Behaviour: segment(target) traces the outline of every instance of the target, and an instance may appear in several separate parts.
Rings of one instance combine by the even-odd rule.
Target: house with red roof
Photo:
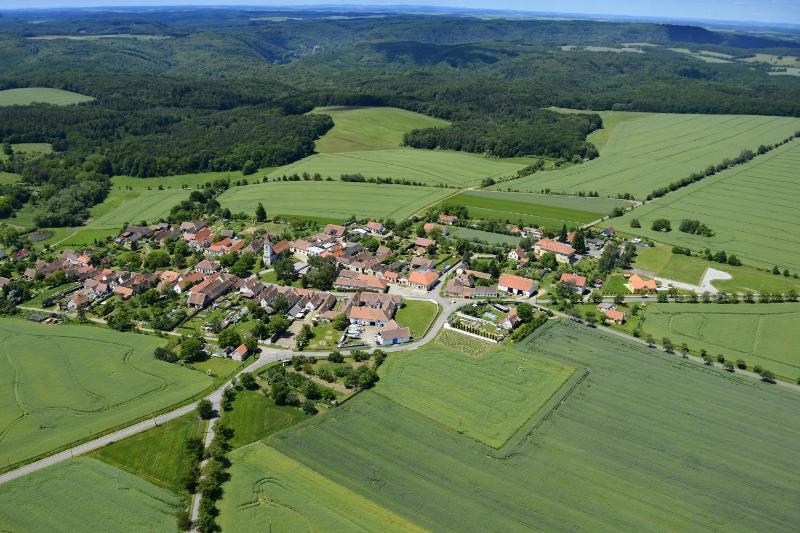
[[[517,295],[529,297],[536,293],[537,286],[534,280],[510,274],[501,274],[498,283],[498,291],[507,293],[513,295]]]
[[[539,258],[546,253],[553,253],[555,256],[557,261],[561,263],[571,263],[575,256],[575,250],[570,245],[547,238],[537,240],[534,246],[534,253],[538,259]]]

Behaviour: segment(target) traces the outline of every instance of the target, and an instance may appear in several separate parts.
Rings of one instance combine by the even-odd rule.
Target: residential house
[[[625,286],[631,293],[645,293],[657,290],[657,282],[653,279],[645,279],[634,273],[628,280]]]
[[[209,304],[221,296],[233,287],[238,278],[232,275],[216,273],[209,276],[199,283],[190,288],[187,302],[189,306],[202,308]]]
[[[234,253],[243,249],[245,245],[244,241],[240,239],[234,239],[227,237],[219,241],[212,244],[206,249],[206,253],[215,256],[221,256],[230,253]]]
[[[355,324],[384,327],[394,316],[396,311],[402,303],[401,296],[376,293],[358,292],[350,301],[345,308],[344,312],[351,324]]]
[[[427,234],[433,231],[438,229],[443,235],[447,235],[448,231],[448,228],[439,224],[433,223],[425,223],[423,227],[424,232]]]
[[[550,239],[545,238],[537,241],[534,245],[534,253],[539,258],[546,253],[553,253],[557,261],[561,263],[569,263],[575,258],[575,250],[567,244]]]
[[[617,324],[622,324],[626,319],[626,315],[625,313],[615,309],[614,305],[604,304],[598,304],[597,307],[600,312],[604,315],[605,319]]]
[[[427,253],[429,247],[437,243],[433,240],[422,237],[417,237],[414,244],[417,254],[420,255]]]
[[[406,327],[401,327],[395,320],[391,320],[376,334],[375,339],[376,343],[380,345],[394,345],[409,342],[412,337],[410,329]]]
[[[337,239],[343,238],[346,232],[345,226],[334,224],[327,224],[323,231],[323,233],[331,236]]]
[[[587,277],[569,273],[562,273],[559,281],[573,286],[574,291],[578,294],[582,294],[586,291]]]
[[[220,262],[215,260],[208,259],[204,259],[194,266],[194,271],[209,275],[219,271],[221,267]]]
[[[450,225],[456,224],[459,220],[457,216],[454,215],[440,214],[438,218],[439,222],[443,224]]]
[[[530,279],[510,274],[501,274],[499,278],[498,287],[498,292],[505,292],[509,294],[529,297],[536,293],[536,282]]]
[[[477,277],[473,274],[483,274],[483,273],[459,269],[454,277],[449,280],[445,290],[445,294],[452,297],[469,298],[474,298],[497,297],[497,285],[485,286],[475,284]]]
[[[415,289],[419,290],[430,291],[439,279],[439,273],[434,270],[415,270],[408,275],[408,285]]]
[[[241,344],[230,353],[231,360],[232,359],[235,361],[242,362],[248,358],[249,352],[248,348],[245,344]]]
[[[67,304],[67,308],[74,311],[80,308],[86,307],[89,303],[89,299],[88,295],[82,292],[75,292],[70,299]]]
[[[388,287],[387,281],[376,276],[356,272],[348,270],[342,270],[334,282],[334,287],[343,290],[360,290],[380,292],[385,292]]]
[[[370,221],[366,224],[366,228],[370,233],[377,234],[383,234],[385,231],[385,227],[381,222],[375,221]]]
[[[523,249],[519,247],[514,249],[509,252],[507,257],[508,259],[519,263],[524,266],[529,263],[527,252]]]
[[[180,276],[172,286],[172,290],[177,294],[181,294],[188,289],[203,280],[205,276],[202,272],[192,272]]]
[[[507,330],[512,330],[518,326],[522,322],[518,315],[517,308],[511,308],[508,312],[506,317],[501,323],[501,327]]]

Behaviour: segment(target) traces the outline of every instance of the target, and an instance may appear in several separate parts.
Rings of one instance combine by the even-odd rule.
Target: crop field
[[[721,162],[723,159],[736,157],[742,149],[756,150],[760,144],[769,144],[786,138],[800,128],[800,118],[733,115],[642,114],[640,118],[620,122],[610,134],[600,156],[591,161],[563,169],[536,173],[527,177],[494,186],[497,190],[509,186],[521,191],[538,192],[547,188],[561,192],[597,191],[603,196],[614,196],[619,193],[629,193],[641,200],[655,189]]]
[[[144,479],[149,482],[178,494],[185,493],[181,483],[182,477],[189,467],[189,459],[183,451],[186,440],[191,437],[204,438],[207,423],[193,412],[167,423],[96,450],[89,455],[93,457]]]
[[[381,368],[382,380],[377,392],[398,404],[413,410],[450,428],[496,448],[500,447],[558,391],[574,372],[575,368],[541,358],[535,359],[527,357],[519,351],[505,347],[496,348],[478,356],[467,355],[439,341],[431,345],[404,353],[393,354]]]
[[[324,107],[314,109],[313,113],[327,114],[333,118],[334,127],[316,142],[316,151],[320,153],[336,153],[400,148],[404,133],[417,129],[448,126],[449,122],[403,109],[387,107]]]
[[[592,222],[609,214],[616,207],[626,207],[631,204],[625,201],[607,198],[596,198],[572,196],[486,191],[465,191],[443,201],[443,205],[463,206],[467,208],[470,218],[497,220],[503,222],[552,227],[560,227],[564,225],[575,227]]]
[[[0,324],[3,352],[0,363],[0,469],[61,447],[177,403],[199,392],[211,383],[211,379],[200,372],[158,361],[152,355],[153,349],[164,341],[152,336],[116,332],[98,327],[65,325],[49,326],[16,319],[3,319]]]
[[[757,364],[792,382],[800,378],[800,355],[797,350],[800,340],[800,332],[797,327],[800,322],[800,305],[794,303],[772,304],[703,305],[670,303],[666,304],[648,304],[645,319],[641,322],[644,333],[653,334],[657,340],[667,336],[677,345],[685,341],[694,352],[705,348],[712,357],[722,354],[729,360],[744,359],[750,367]]]
[[[44,103],[58,105],[68,105],[85,102],[93,100],[91,97],[72,92],[57,89],[47,88],[20,88],[0,91],[0,106],[23,105],[27,105],[35,103]]]
[[[308,417],[301,410],[295,407],[277,405],[260,391],[241,391],[237,395],[233,405],[233,410],[223,412],[223,419],[234,431],[230,444],[234,449],[263,438],[275,432],[295,424]]]
[[[231,480],[223,486],[224,495],[219,504],[221,514],[218,521],[223,531],[253,532],[265,530],[265,524],[275,531],[423,531],[410,521],[373,502],[368,498],[339,484],[260,442],[256,442],[232,452],[230,456],[233,464],[230,469]]]
[[[231,188],[218,198],[222,206],[230,208],[232,212],[254,212],[259,202],[263,204],[269,216],[309,216],[327,220],[342,221],[353,215],[358,217],[375,218],[391,217],[399,220],[407,217],[419,210],[438,201],[450,192],[446,189],[438,188],[321,181],[299,182],[279,182]]]
[[[405,148],[384,150],[369,150],[353,152],[315,154],[272,171],[270,177],[306,173],[313,174],[318,173],[324,178],[330,177],[338,180],[342,174],[361,174],[367,177],[379,177],[405,179],[430,185],[442,185],[459,188],[475,185],[485,178],[496,178],[513,175],[527,164],[521,159],[510,161],[486,158],[479,155],[462,152]]]
[[[559,321],[539,329],[538,336],[520,347],[531,361],[555,360],[569,366],[589,370],[584,379],[558,396],[553,408],[527,434],[496,451],[390,399],[381,392],[398,376],[386,371],[375,390],[360,394],[340,407],[269,438],[265,443],[320,475],[427,529],[512,531],[543,530],[648,530],[655,524],[665,530],[691,530],[707,524],[725,531],[791,530],[800,518],[800,494],[794,466],[800,461],[800,450],[796,445],[800,399],[796,392],[715,370],[591,329]],[[263,485],[262,498],[249,497],[265,506],[278,495],[304,518],[316,510],[313,503],[303,505],[304,491],[274,482],[275,488]],[[444,390],[467,392],[457,365],[451,365],[451,381]],[[244,519],[246,509],[231,505],[222,510],[223,528],[227,520]],[[257,462],[266,474],[253,474],[252,487],[258,479],[270,479],[269,467],[279,462],[265,458]],[[499,370],[500,376],[513,380],[517,370],[513,365]],[[265,509],[260,522],[280,514]],[[234,459],[234,484],[237,470],[248,471]],[[348,505],[348,519],[361,512]]]
[[[515,236],[462,227],[449,227],[448,234],[457,238],[473,241],[480,241],[485,242],[491,245],[501,245],[505,244],[513,246],[517,246],[522,238]]]
[[[62,532],[87,531],[175,531],[175,511],[180,502],[176,496],[135,476],[94,459],[83,457],[55,465],[33,473],[0,486],[0,530],[12,532],[33,531]]]
[[[631,218],[639,218],[642,228],[631,231],[659,241],[700,251],[708,248],[714,251],[725,250],[728,255],[735,254],[743,261],[754,265],[771,268],[774,264],[793,272],[800,271],[800,232],[792,230],[800,224],[800,182],[797,178],[797,170],[800,166],[800,142],[794,141],[745,164],[714,175],[627,213],[619,222],[619,226],[628,228]],[[677,227],[682,219],[699,219],[716,233],[713,237],[706,237],[680,232]],[[672,232],[656,232],[651,229],[652,221],[662,218],[670,219],[673,227]]]
[[[249,183],[261,182],[261,178],[273,171],[275,167],[265,167],[248,176],[243,175],[241,171],[219,171],[143,178],[119,175],[112,178],[112,184],[114,188],[123,188],[130,187],[134,189],[143,189],[148,190],[157,189],[159,185],[167,189],[196,188],[201,187],[206,183],[221,179],[226,179],[232,182],[238,180],[247,179]]]
[[[188,198],[188,192],[181,190],[154,190],[150,191],[123,191],[130,194],[131,198],[125,198],[125,194],[119,195],[125,200],[113,208],[98,216],[87,224],[87,229],[122,229],[126,223],[137,224],[143,220],[150,223],[168,215],[171,208],[183,200]]]

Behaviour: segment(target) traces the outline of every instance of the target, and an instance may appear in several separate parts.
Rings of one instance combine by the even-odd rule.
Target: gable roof
[[[571,255],[575,253],[575,249],[567,244],[563,243],[550,239],[544,238],[546,239],[541,239],[536,242],[534,246],[538,246],[546,251],[564,255]]]
[[[510,274],[500,274],[498,285],[517,290],[527,292],[531,292],[534,288],[534,280]]]
[[[583,287],[586,285],[587,277],[569,273],[562,273],[561,278],[560,276],[560,281],[566,283],[570,283],[578,287]]]

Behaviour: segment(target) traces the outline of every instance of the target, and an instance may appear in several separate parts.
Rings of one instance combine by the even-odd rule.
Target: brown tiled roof
[[[574,254],[575,250],[570,246],[564,243],[545,238],[546,239],[540,239],[534,244],[547,251],[559,254],[568,255]]]
[[[498,284],[513,289],[528,292],[532,291],[534,287],[534,281],[530,279],[508,274],[501,274],[499,280]]]

